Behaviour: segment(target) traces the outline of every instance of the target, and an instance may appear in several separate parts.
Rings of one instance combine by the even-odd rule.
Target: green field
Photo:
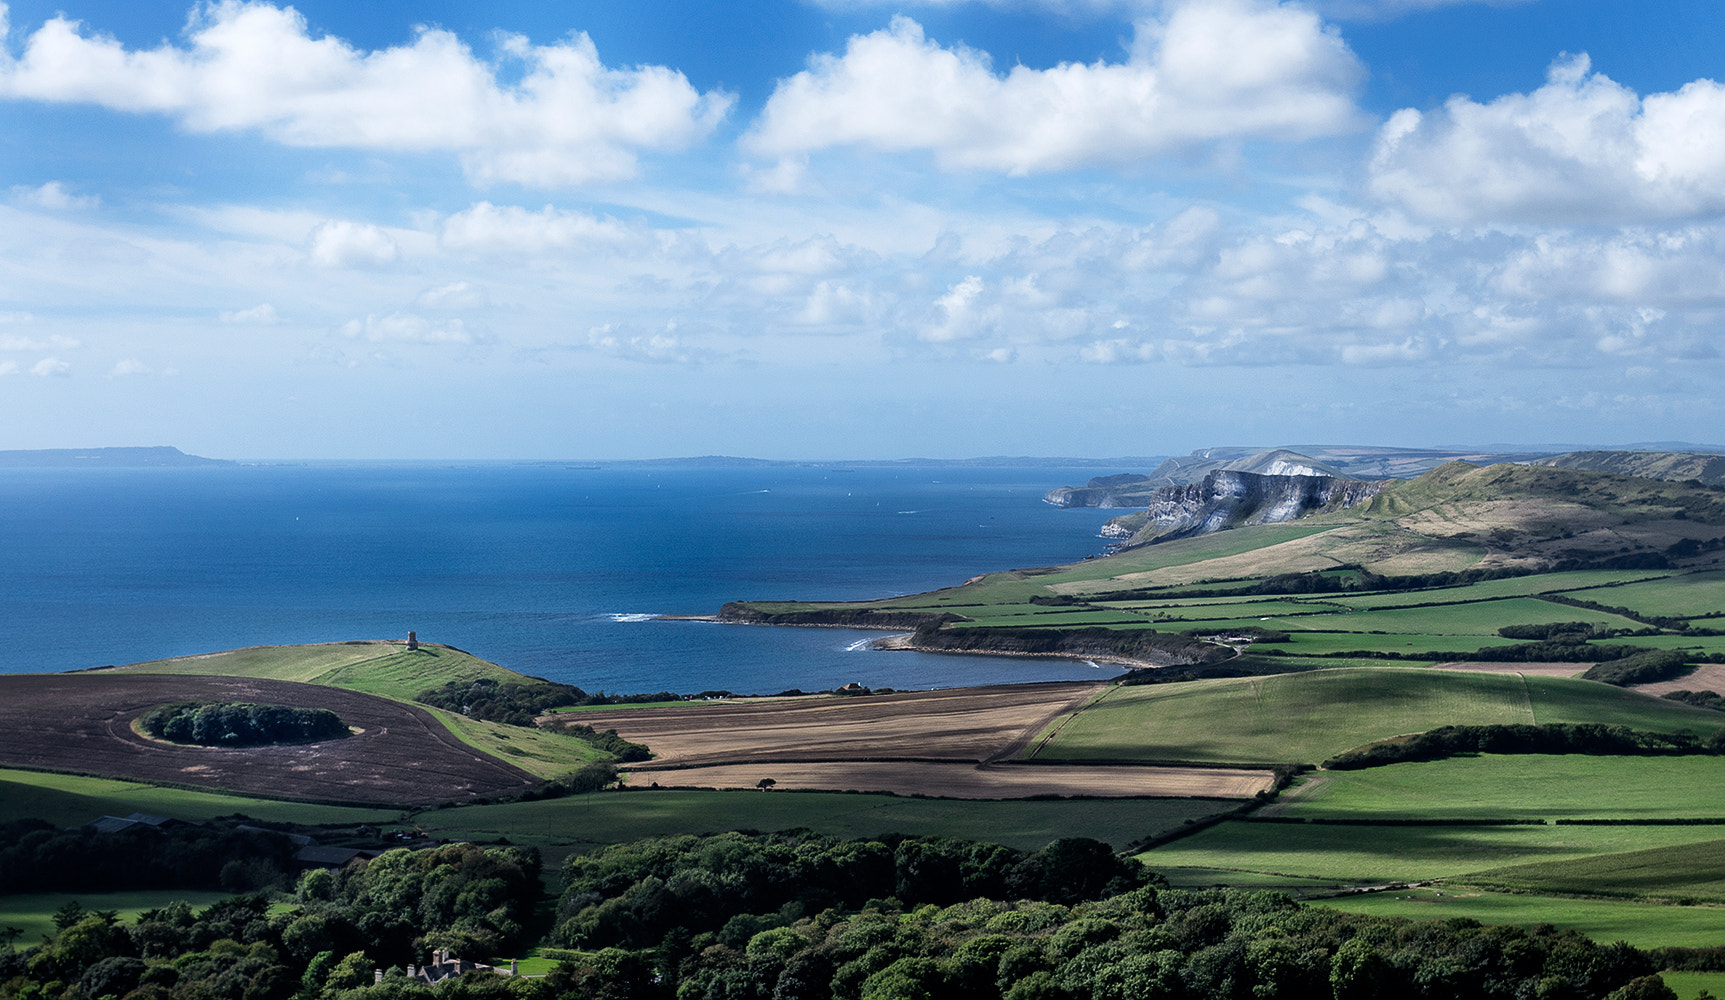
[[[1446,825],[1410,826],[1323,825],[1228,821],[1137,856],[1152,867],[1172,866],[1227,869],[1360,883],[1418,881],[1443,878],[1463,880],[1475,873],[1536,862],[1552,862],[1717,840],[1721,830],[1714,826]]]
[[[1449,724],[1606,723],[1653,731],[1690,730],[1709,733],[1719,728],[1720,715],[1592,682],[1513,675],[1380,667],[1312,671],[1306,673],[1114,688],[1065,723],[1034,755],[1039,759],[1233,762],[1246,763],[1319,762],[1350,748],[1398,735],[1421,732]]]
[[[175,901],[185,901],[197,909],[229,897],[231,893],[188,890],[152,890],[112,893],[24,894],[0,895],[0,926],[18,927],[24,931],[14,945],[19,948],[37,944],[58,933],[51,916],[68,902],[76,901],[87,911],[115,910],[123,921],[132,922],[141,912],[161,907]]]
[[[359,807],[332,806],[250,798],[103,778],[5,769],[0,769],[0,822],[36,817],[62,826],[79,826],[103,815],[125,816],[133,812],[148,812],[186,820],[199,821],[241,813],[255,820],[321,825],[350,825],[394,822],[401,812]]]
[[[455,713],[425,708],[465,743],[483,752],[504,760],[541,778],[548,779],[565,775],[592,761],[608,760],[612,757],[583,740],[551,731],[470,719]]]
[[[1543,923],[1575,929],[1599,941],[1625,941],[1642,948],[1663,946],[1704,947],[1725,945],[1725,908],[1706,906],[1677,906],[1620,901],[1561,899],[1461,889],[1427,889],[1421,888],[1342,897],[1317,904],[1348,912],[1426,920],[1466,918],[1489,924],[1528,925]],[[1725,974],[1714,974],[1723,982]]]
[[[1568,595],[1609,606],[1626,607],[1646,616],[1688,618],[1725,611],[1725,572],[1705,572],[1670,577],[1601,590]]]
[[[1469,880],[1494,887],[1551,894],[1590,894],[1669,899],[1694,899],[1725,904],[1725,841],[1717,839],[1683,846],[1650,848],[1564,862],[1536,862],[1475,873]],[[1713,834],[1725,833],[1725,829],[1712,827]]]
[[[491,840],[501,835],[517,841],[584,848],[660,835],[745,829],[769,831],[805,827],[838,837],[867,837],[883,833],[938,834],[994,841],[1033,851],[1062,836],[1087,836],[1120,846],[1217,811],[1218,803],[1209,800],[1123,799],[970,801],[843,793],[657,790],[595,793],[545,801],[442,809],[417,815],[414,820],[438,836]]]
[[[443,646],[426,645],[409,653],[404,643],[352,642],[307,645],[255,647],[205,655],[144,662],[106,669],[119,672],[218,675],[271,678],[332,686],[409,701],[422,691],[451,682],[489,678],[504,682],[522,680],[524,676],[462,651]]]
[[[1667,972],[1661,973],[1664,983],[1673,990],[1679,1000],[1696,1000],[1703,991],[1714,997],[1725,996],[1725,972]]]
[[[1530,754],[1526,755],[1485,755],[1313,774],[1288,790],[1264,814],[1302,818],[1457,820],[1471,818],[1540,819],[1572,818],[1619,819],[1725,818],[1725,756],[1641,757]]]

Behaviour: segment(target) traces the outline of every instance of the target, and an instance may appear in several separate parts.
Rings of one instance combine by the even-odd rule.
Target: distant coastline
[[[149,447],[110,447],[83,449],[0,450],[0,468],[53,468],[86,467],[124,468],[206,466],[229,466],[238,464],[230,460],[208,458],[187,454],[172,446]]]

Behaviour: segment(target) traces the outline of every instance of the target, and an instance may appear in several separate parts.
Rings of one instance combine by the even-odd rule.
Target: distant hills
[[[186,454],[173,446],[151,447],[113,447],[76,449],[0,450],[0,468],[93,467],[119,468],[235,465],[233,461],[207,458]]]
[[[1203,483],[1214,472],[1240,472],[1263,476],[1328,477],[1343,480],[1378,481],[1415,478],[1450,462],[1460,461],[1479,466],[1511,463],[1557,467],[1675,481],[1696,481],[1705,485],[1725,485],[1725,453],[1709,451],[1589,450],[1558,454],[1534,451],[1473,451],[1383,448],[1364,446],[1301,446],[1266,450],[1247,447],[1218,447],[1197,450],[1186,456],[1165,459],[1148,474],[1119,474],[1094,478],[1082,487],[1061,487],[1047,493],[1044,500],[1059,507],[1149,508],[1162,499],[1158,491],[1166,487]]]

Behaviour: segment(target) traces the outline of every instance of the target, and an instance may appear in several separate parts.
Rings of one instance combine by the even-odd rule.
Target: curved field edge
[[[148,812],[197,822],[238,814],[260,821],[322,825],[375,824],[392,822],[404,815],[400,809],[357,806],[322,805],[293,800],[268,799],[102,777],[0,768],[0,823],[34,817],[67,826],[79,826],[103,815],[127,815],[133,812]]]
[[[420,692],[446,684],[488,679],[502,683],[527,681],[526,676],[447,645],[424,643],[416,650],[408,650],[404,641],[358,640],[334,643],[254,647],[101,668],[100,673],[157,673],[247,677],[284,680],[341,688],[407,702],[426,710],[461,743],[545,780],[563,775],[593,761],[610,759],[608,755],[583,742],[537,730],[474,720],[419,704],[415,698]]]
[[[1367,667],[1141,686],[1117,686],[1073,716],[1054,725],[1030,756],[1042,760],[1184,761],[1247,764],[1315,763],[1362,744],[1448,725],[1602,723],[1649,731],[1711,733],[1725,725],[1725,715],[1596,683],[1562,678],[1404,668]]]

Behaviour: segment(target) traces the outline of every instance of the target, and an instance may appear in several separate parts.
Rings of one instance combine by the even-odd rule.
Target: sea
[[[714,613],[731,599],[875,599],[953,585],[988,571],[1072,562],[1104,551],[1098,531],[1112,511],[1055,508],[1041,500],[1048,490],[1116,470],[1045,468],[598,465],[499,462],[246,464],[201,467],[0,469],[0,673],[67,671],[251,646],[407,637],[448,644],[523,673],[610,693],[725,690],[749,694],[829,689],[845,684],[912,689],[1113,676],[1117,668],[1071,660],[948,655],[869,649],[876,631],[748,626],[659,618]]]

